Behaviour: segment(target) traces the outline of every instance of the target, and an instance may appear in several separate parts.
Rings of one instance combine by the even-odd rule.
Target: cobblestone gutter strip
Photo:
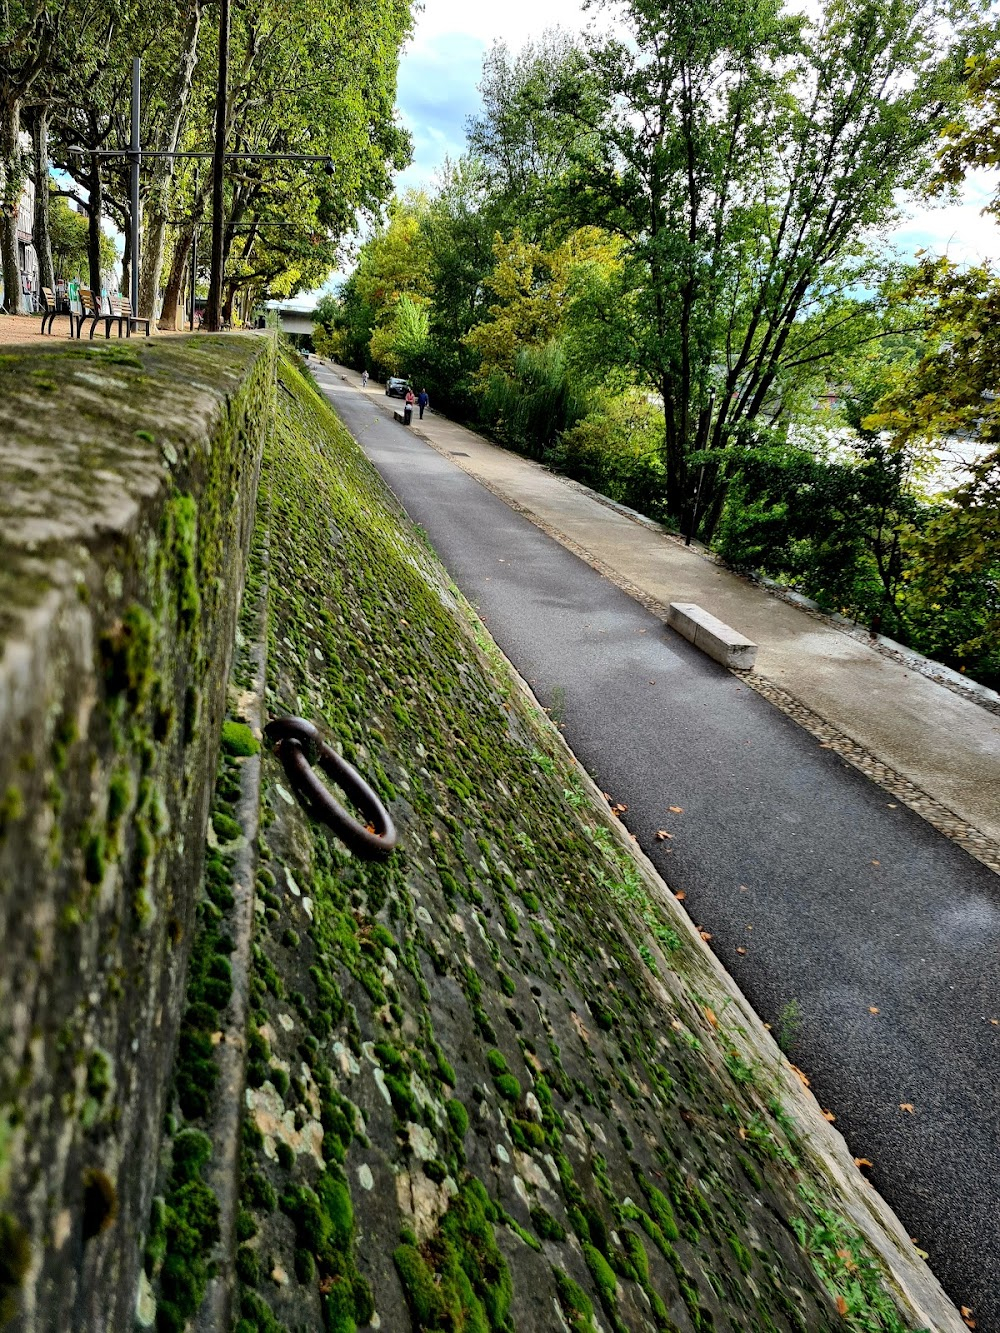
[[[989,838],[815,713],[782,688],[756,673],[734,672],[749,686],[819,740],[824,747],[835,751],[880,787],[918,814],[940,833],[958,844],[970,855],[996,873],[1000,875],[1000,844]],[[552,525],[534,511],[516,501],[502,489],[484,478],[420,432],[416,432],[429,445],[467,473],[516,512],[527,518],[538,528],[581,559],[652,613],[666,621],[667,606],[623,576],[594,554]]]
[[[966,1325],[929,1267],[925,1264],[893,1210],[861,1173],[843,1136],[827,1122],[803,1075],[790,1064],[739,987],[700,936],[698,929],[626,827],[616,821],[612,828],[626,854],[636,862],[650,896],[690,945],[686,955],[686,980],[690,993],[708,1004],[712,1013],[723,1017],[727,1045],[757,1072],[756,1081],[783,1104],[795,1123],[799,1143],[810,1166],[821,1174],[824,1193],[833,1194],[842,1213],[857,1230],[885,1268],[886,1282],[903,1317],[913,1327],[933,1333],[962,1333]],[[508,662],[510,676],[538,714],[540,722],[550,733],[552,745],[565,750],[596,810],[606,810],[606,799],[514,666]],[[657,983],[666,1015],[675,1011],[671,995],[661,981]]]

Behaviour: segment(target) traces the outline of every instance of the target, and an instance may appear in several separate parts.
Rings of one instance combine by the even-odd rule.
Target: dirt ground
[[[0,315],[0,345],[32,344],[43,340],[41,332],[41,313],[33,315],[22,315],[18,316]],[[56,340],[69,338],[69,321],[65,315],[58,315],[54,323],[54,333],[44,335],[44,340],[54,337]],[[173,332],[163,332],[153,329],[153,337],[177,337],[183,335]],[[103,340],[104,334],[103,328],[99,327],[95,334],[95,340]],[[112,339],[117,337],[117,330],[112,330]],[[132,337],[143,336],[133,332]]]

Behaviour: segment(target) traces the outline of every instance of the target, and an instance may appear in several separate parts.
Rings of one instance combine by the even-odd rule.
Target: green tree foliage
[[[72,209],[64,197],[54,194],[50,200],[50,230],[53,264],[56,277],[62,279],[79,278],[88,272],[88,222],[86,217]],[[104,271],[111,270],[116,260],[116,253],[112,239],[102,232],[100,246],[101,266]]]
[[[893,191],[918,183],[927,174],[935,136],[953,98],[953,64],[936,9],[920,0],[829,0],[815,20],[787,13],[772,0],[717,4],[631,0],[621,8],[627,35],[589,40],[585,81],[574,77],[574,55],[546,100],[544,114],[554,122],[544,142],[570,143],[570,167],[559,176],[563,213],[614,231],[623,241],[622,266],[590,294],[591,356],[628,370],[663,400],[667,505],[677,517],[686,513],[694,486],[691,456],[706,445],[720,454],[760,418],[780,418],[790,385],[852,341],[854,309],[839,300],[867,271],[861,240],[894,213]],[[509,63],[495,76],[491,133],[479,136],[495,167],[516,156],[516,137],[530,118],[506,109],[511,102],[525,111],[538,101],[534,84]],[[722,457],[706,478],[709,491],[721,484]]]
[[[321,283],[340,258],[340,243],[354,227],[359,212],[375,217],[391,190],[392,173],[407,163],[410,139],[396,121],[394,106],[398,52],[412,22],[408,0],[380,0],[362,7],[357,0],[331,8],[300,0],[252,0],[233,8],[228,148],[235,153],[311,153],[329,160],[329,172],[318,163],[229,161],[225,193],[226,313],[239,303],[245,314],[264,295],[284,296]],[[217,54],[216,10],[204,0],[93,3],[74,0],[56,6],[41,0],[21,0],[0,7],[0,186],[15,204],[26,174],[17,132],[41,106],[52,135],[52,161],[72,174],[91,213],[90,264],[92,285],[99,280],[100,215],[106,207],[130,239],[126,162],[69,156],[71,145],[98,150],[128,143],[130,57],[137,54],[143,61],[142,141],[149,149],[199,151],[211,146]],[[205,216],[209,177],[205,164],[159,157],[144,163],[141,187],[144,215],[141,303],[150,314],[169,257],[165,323],[171,325],[195,226]],[[15,253],[11,237],[0,237],[5,252]]]

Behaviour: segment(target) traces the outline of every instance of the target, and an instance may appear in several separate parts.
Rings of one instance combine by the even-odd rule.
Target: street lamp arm
[[[141,149],[136,153],[129,149],[105,150],[95,150],[76,145],[66,150],[68,154],[103,158],[150,159],[213,159],[213,151],[174,151]],[[225,160],[262,161],[289,161],[324,162],[328,174],[333,175],[336,169],[330,155],[295,153],[247,153],[226,151]]]

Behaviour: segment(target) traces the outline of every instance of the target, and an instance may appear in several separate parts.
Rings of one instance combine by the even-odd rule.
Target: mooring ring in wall
[[[289,781],[303,805],[313,817],[328,825],[352,852],[365,859],[387,859],[396,845],[397,837],[391,817],[376,794],[356,769],[323,740],[314,724],[305,719],[294,717],[281,717],[271,721],[264,727],[264,734],[282,763]],[[312,770],[315,762],[328,777],[339,784],[371,824],[369,829],[342,808]]]

